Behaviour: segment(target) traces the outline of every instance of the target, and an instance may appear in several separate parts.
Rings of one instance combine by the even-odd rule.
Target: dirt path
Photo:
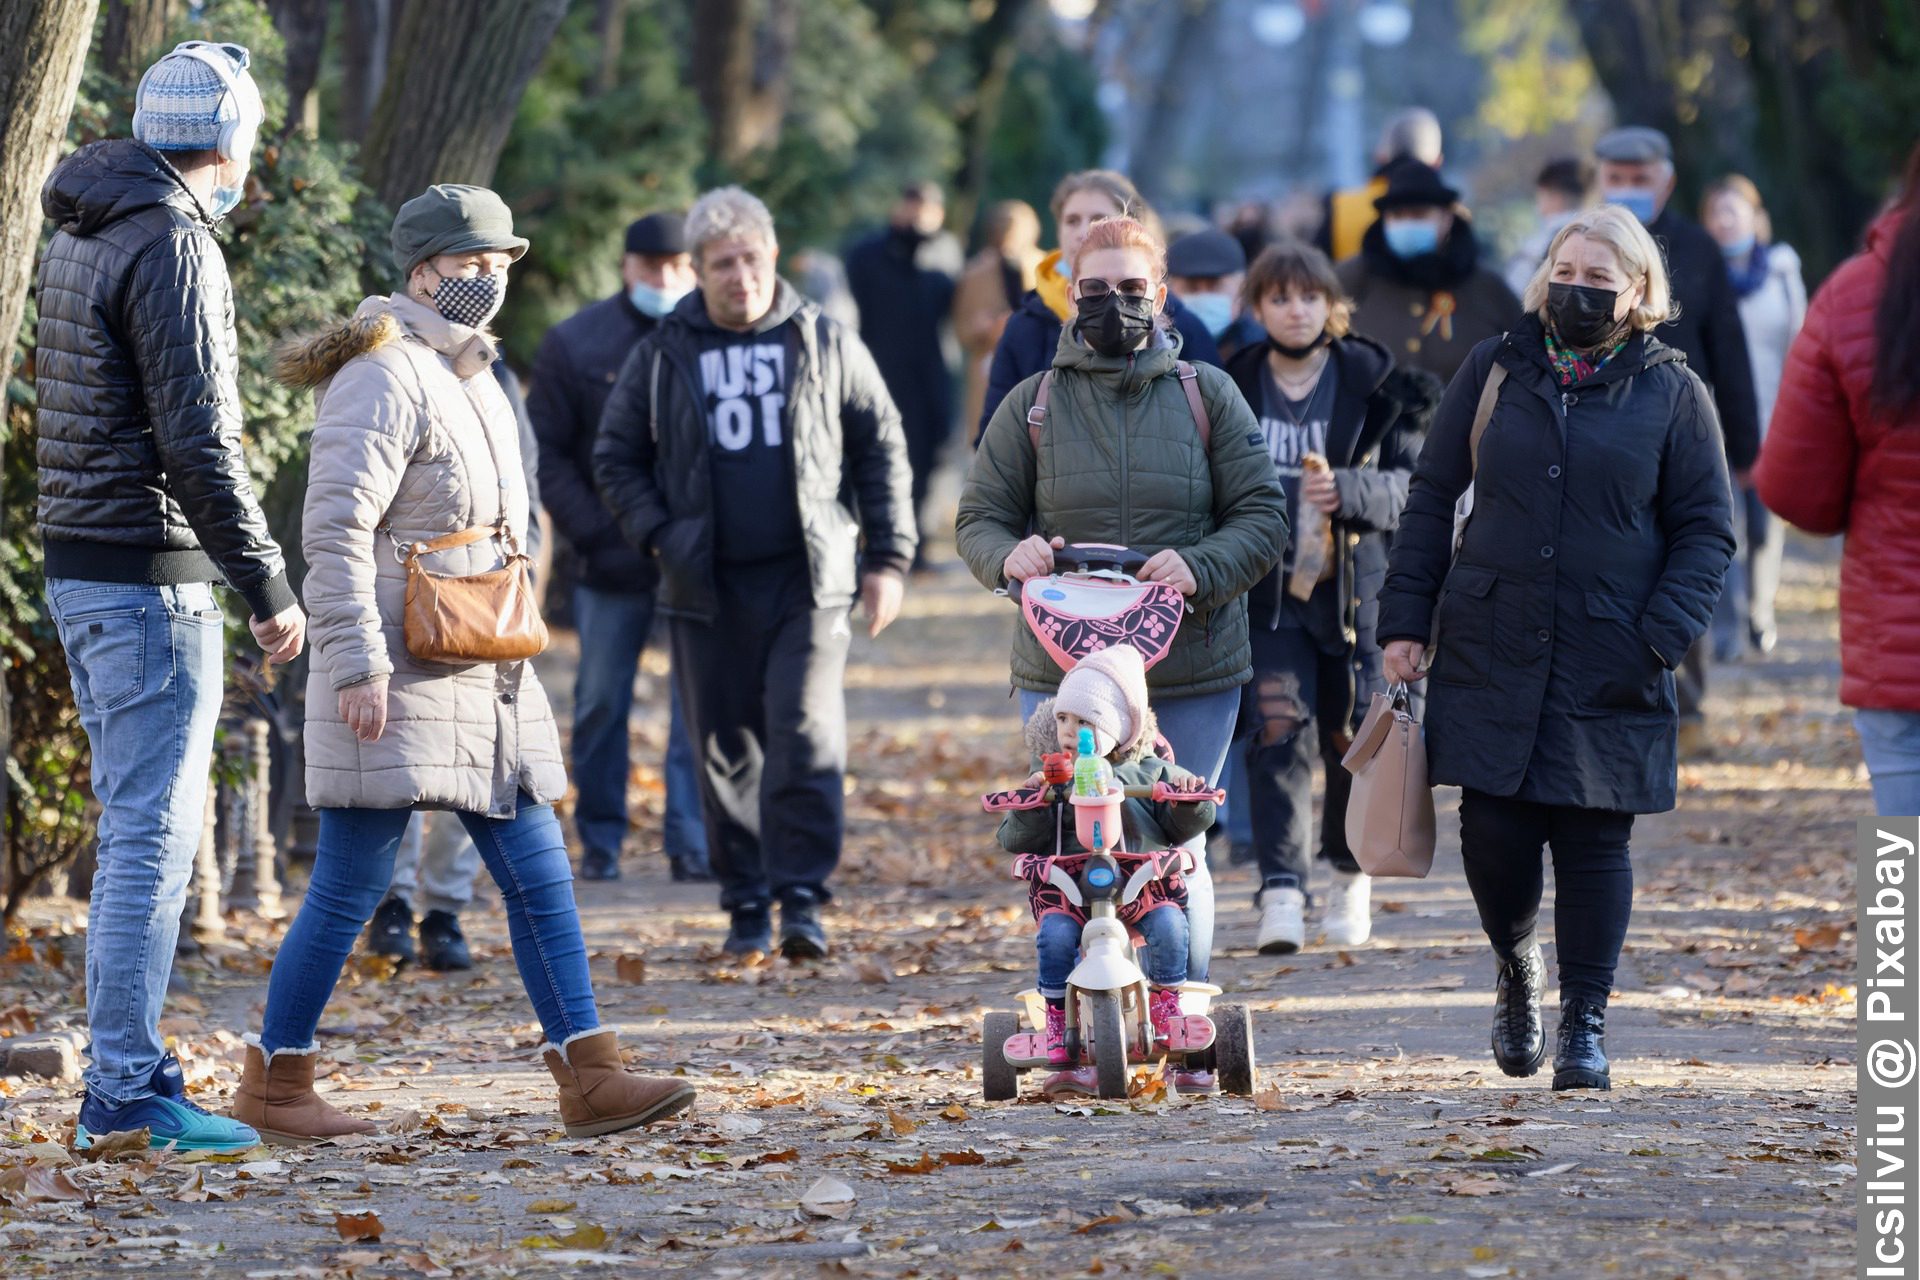
[[[1379,885],[1375,941],[1345,954],[1316,947],[1281,963],[1252,953],[1251,873],[1223,870],[1217,978],[1254,1007],[1261,1091],[1254,1099],[1144,1100],[1118,1105],[983,1104],[977,1082],[979,1017],[1031,981],[1031,929],[975,797],[1017,773],[1003,653],[1013,614],[954,570],[915,587],[907,618],[878,645],[857,644],[850,688],[857,776],[833,960],[818,968],[721,966],[710,889],[669,884],[638,835],[623,882],[578,887],[603,1010],[639,1061],[685,1072],[703,1091],[695,1111],[652,1132],[575,1143],[562,1139],[491,889],[470,917],[477,969],[450,977],[357,962],[322,1024],[334,1100],[387,1126],[375,1139],[233,1162],[131,1161],[81,1167],[70,1176],[95,1201],[0,1205],[5,1274],[532,1275],[603,1263],[607,1274],[946,1276],[1577,1276],[1798,1277],[1833,1273],[1853,1257],[1851,821],[1869,806],[1834,690],[1831,561],[1795,551],[1777,659],[1727,673],[1716,696],[1716,759],[1684,770],[1682,807],[1636,832],[1639,897],[1610,1027],[1614,1091],[1567,1096],[1498,1074],[1485,1050],[1493,969],[1460,874],[1450,813],[1432,879]],[[169,1016],[197,1094],[215,1108],[231,1093],[239,1032],[256,1027],[276,930],[237,923],[203,960],[182,966]],[[0,972],[0,1011],[17,1004],[43,1028],[73,1021],[81,1001],[72,911],[47,906]],[[71,1091],[0,1080],[0,1164],[21,1172],[25,1141],[60,1137],[75,1112]],[[384,1228],[377,1241],[343,1241],[336,1216],[373,1213]],[[642,713],[653,760],[665,687],[652,670]],[[658,773],[640,767],[637,794],[657,806]]]

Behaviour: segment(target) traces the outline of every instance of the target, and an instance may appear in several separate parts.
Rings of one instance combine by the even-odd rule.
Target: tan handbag
[[[407,574],[403,631],[408,651],[415,659],[446,663],[506,662],[530,658],[544,651],[549,642],[549,631],[540,615],[532,583],[530,558],[518,551],[499,526],[480,526],[421,542],[401,544]],[[502,566],[480,574],[461,576],[437,574],[425,568],[420,559],[427,554],[465,546],[499,535],[509,551]]]
[[[1364,873],[1375,876],[1424,878],[1431,869],[1436,844],[1436,822],[1421,724],[1412,718],[1407,686],[1398,683],[1386,693],[1374,693],[1368,711],[1341,763],[1354,777],[1344,826],[1350,851]]]

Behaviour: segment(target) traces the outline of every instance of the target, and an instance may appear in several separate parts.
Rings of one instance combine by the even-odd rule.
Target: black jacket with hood
[[[1543,804],[1643,813],[1670,810],[1675,804],[1677,716],[1673,669],[1707,627],[1735,547],[1727,464],[1713,401],[1680,352],[1639,334],[1593,376],[1563,388],[1548,359],[1541,320],[1530,316],[1512,333],[1480,343],[1449,388],[1430,427],[1393,545],[1380,604],[1380,640],[1433,640],[1425,729],[1432,781]],[[1484,381],[1496,362],[1508,371],[1473,468],[1468,446]],[[1452,559],[1454,503],[1471,482],[1476,496],[1457,559]]]
[[[225,579],[262,621],[296,603],[282,556],[255,495],[243,451],[232,291],[210,217],[161,153],[132,140],[110,140],[86,146],[58,164],[42,188],[42,210],[59,226],[42,260],[37,283],[37,523],[44,544],[46,576],[128,583],[174,584]]]
[[[842,607],[854,600],[861,571],[909,569],[917,540],[906,448],[898,413],[865,345],[782,279],[763,330],[785,325],[790,345],[784,438],[792,461],[804,551],[815,608]],[[710,427],[697,353],[723,330],[708,317],[702,292],[690,293],[628,357],[607,403],[592,460],[599,492],[632,545],[654,556],[661,572],[660,608],[664,613],[710,623],[717,619]]]
[[[1385,348],[1370,338],[1352,334],[1331,342],[1328,373],[1338,381],[1326,447],[1342,503],[1333,520],[1336,573],[1316,590],[1337,592],[1340,634],[1315,635],[1323,651],[1363,659],[1377,654],[1378,595],[1386,576],[1389,539],[1398,524],[1430,419],[1444,389],[1438,379],[1421,370],[1397,366]],[[1269,349],[1264,341],[1239,350],[1226,368],[1257,415],[1264,399],[1262,369]],[[1249,622],[1253,628],[1276,629],[1285,595],[1283,569],[1276,568],[1248,592]]]

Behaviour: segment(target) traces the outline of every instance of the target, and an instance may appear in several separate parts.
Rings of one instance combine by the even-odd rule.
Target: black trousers
[[[1631,912],[1633,885],[1628,847],[1634,816],[1628,813],[1535,803],[1464,789],[1460,805],[1462,854],[1465,872],[1487,937],[1503,960],[1514,958],[1534,941],[1544,888],[1543,845],[1551,848],[1556,884],[1554,923],[1562,999],[1578,998],[1604,1007],[1608,1001]]]
[[[1285,626],[1272,630],[1257,626],[1252,632],[1254,677],[1251,687],[1251,738],[1247,745],[1248,799],[1253,842],[1264,888],[1288,886],[1307,890],[1313,844],[1312,793],[1315,758],[1322,760],[1326,781],[1318,855],[1342,872],[1358,871],[1343,832],[1352,779],[1340,763],[1344,751],[1334,739],[1350,712],[1347,702],[1347,657],[1323,652],[1304,629]]]
[[[802,564],[796,583],[790,566],[779,570],[720,568],[720,609],[713,625],[680,618],[672,619],[672,661],[690,735],[694,741],[709,854],[723,909],[762,907],[773,901],[827,901],[827,882],[841,856],[845,822],[843,781],[848,753],[843,679],[851,634],[848,608],[813,609]]]

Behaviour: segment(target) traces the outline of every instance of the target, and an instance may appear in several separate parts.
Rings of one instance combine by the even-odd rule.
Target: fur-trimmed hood
[[[448,321],[433,309],[401,293],[385,297],[368,297],[346,320],[282,340],[274,350],[275,379],[288,386],[305,389],[318,388],[338,373],[348,362],[406,338],[414,338],[453,361],[455,375],[465,380],[490,367],[498,354],[488,333]]]
[[[1054,721],[1057,698],[1049,697],[1039,704],[1025,725],[1024,740],[1034,758],[1059,752]],[[1131,744],[1119,747],[1109,756],[1109,762],[1116,765],[1136,764],[1154,755],[1160,734],[1156,715],[1150,706],[1146,711],[1140,730]]]
[[[356,314],[346,320],[322,329],[309,331],[282,340],[274,349],[274,376],[283,385],[303,389],[313,389],[329,379],[350,360],[402,339],[405,332],[391,313],[383,310],[367,315]]]

